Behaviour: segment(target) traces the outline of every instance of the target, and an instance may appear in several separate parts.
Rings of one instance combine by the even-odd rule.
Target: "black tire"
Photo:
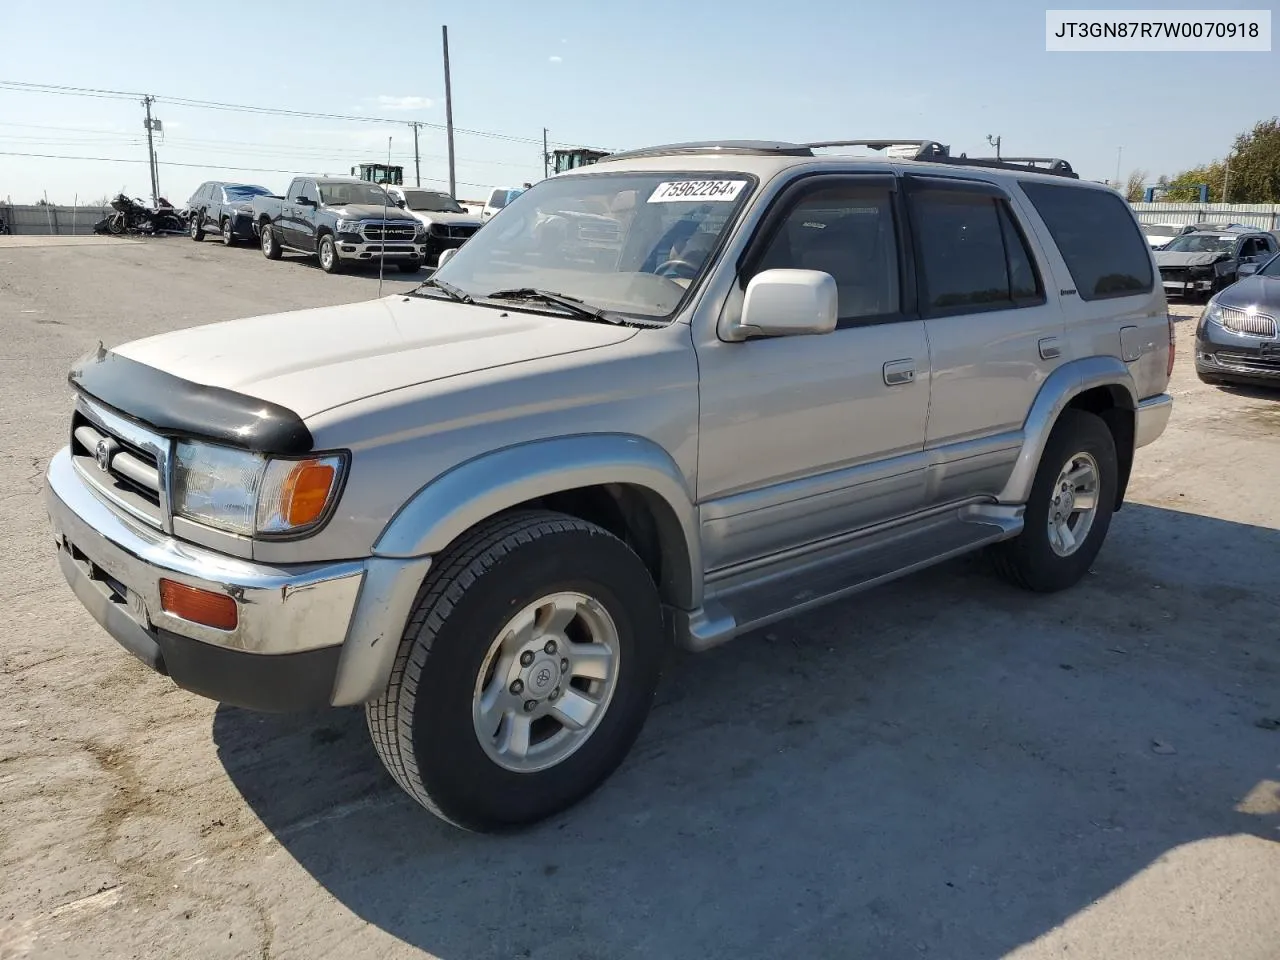
[[[260,247],[265,257],[270,260],[279,260],[283,254],[272,225],[268,223],[263,223],[260,229]]]
[[[206,234],[203,228],[203,211],[193,211],[190,215],[188,230],[190,238],[196,242],[202,242]]]
[[[233,246],[235,242],[233,222],[230,218],[223,218],[220,225],[221,240],[224,246]]]
[[[339,272],[341,268],[341,264],[332,235],[326,234],[319,238],[317,246],[317,259],[322,270],[327,273],[332,274]]]
[[[400,271],[406,273],[418,273],[422,268],[422,263],[418,261],[412,262],[402,262],[398,264]]]
[[[659,596],[647,567],[625,543],[596,525],[552,511],[524,511],[494,517],[476,527],[440,556],[425,580],[399,646],[388,688],[380,698],[366,705],[367,722],[376,751],[398,784],[427,810],[466,830],[490,832],[538,822],[579,802],[607,779],[630,751],[648,716],[661,670],[664,637]],[[475,729],[472,712],[473,695],[492,642],[515,612],[559,590],[588,594],[608,611],[617,632],[618,671],[613,693],[594,731],[574,751],[551,767],[533,772],[515,772],[500,765],[487,754]]]
[[[107,226],[108,232],[113,235],[119,236],[125,234],[127,227],[124,213],[116,212],[109,217]]]
[[[1037,592],[1054,592],[1074,586],[1086,573],[1096,558],[1106,536],[1114,509],[1118,478],[1118,461],[1113,437],[1105,422],[1095,414],[1069,407],[1061,414],[1046,443],[1024,512],[1024,529],[1016,538],[995,544],[990,549],[990,555],[998,572],[1015,585]],[[1048,526],[1059,474],[1071,458],[1080,453],[1088,454],[1096,462],[1098,475],[1097,506],[1092,523],[1083,539],[1071,554],[1062,557],[1052,546]]]

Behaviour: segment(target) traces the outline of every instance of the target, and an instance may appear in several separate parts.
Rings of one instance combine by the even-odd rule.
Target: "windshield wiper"
[[[578,298],[537,288],[523,287],[496,291],[487,295],[482,299],[501,300],[534,300],[563,308],[578,317],[617,325],[664,326],[659,322],[643,321],[590,305]]]
[[[433,277],[423,282],[411,292],[416,293],[423,287],[430,286],[437,288],[447,295],[452,300],[462,303],[474,303],[474,298],[459,287]]]

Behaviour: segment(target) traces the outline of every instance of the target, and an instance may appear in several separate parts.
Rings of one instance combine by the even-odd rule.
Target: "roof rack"
[[[812,156],[812,152],[807,145],[778,141],[750,140],[729,140],[725,141],[696,141],[657,145],[609,154],[597,162],[603,163],[626,159],[689,154]]]
[[[893,159],[1044,173],[1080,179],[1069,163],[1059,158],[1045,157],[983,157],[951,156],[950,148],[935,139],[893,139],[838,140],[807,143],[755,140],[697,141],[658,145],[610,154],[597,162],[602,163],[640,158],[679,155],[762,155],[808,157],[818,156],[813,151],[825,148],[859,146],[886,153]]]

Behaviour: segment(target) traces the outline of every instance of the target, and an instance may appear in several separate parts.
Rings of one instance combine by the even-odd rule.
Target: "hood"
[[[1275,316],[1280,316],[1280,278],[1254,275],[1240,280],[1223,290],[1216,298],[1219,304],[1243,309],[1255,305],[1259,311]]]
[[[482,223],[479,216],[464,212],[460,213],[431,211],[410,211],[414,217],[427,224],[435,223],[442,224],[479,227]]]
[[[228,321],[153,336],[116,347],[112,352],[196,383],[224,388],[284,406],[303,417],[377,394],[491,368],[613,345],[633,337],[639,329],[400,295],[371,301]]]
[[[1158,250],[1153,252],[1158,267],[1174,267],[1207,266],[1223,259],[1230,259],[1229,254],[1222,252],[1183,252]]]
[[[326,206],[325,210],[342,219],[384,219],[384,209],[383,205],[347,204],[339,206]],[[393,204],[388,204],[385,209],[385,219],[389,221],[394,220],[407,220],[412,221],[416,219],[413,215]]]

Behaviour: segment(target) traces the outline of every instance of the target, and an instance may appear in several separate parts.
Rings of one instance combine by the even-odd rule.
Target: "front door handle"
[[[908,358],[887,362],[883,366],[883,378],[886,385],[892,386],[913,383],[915,376],[915,362],[913,358]]]

